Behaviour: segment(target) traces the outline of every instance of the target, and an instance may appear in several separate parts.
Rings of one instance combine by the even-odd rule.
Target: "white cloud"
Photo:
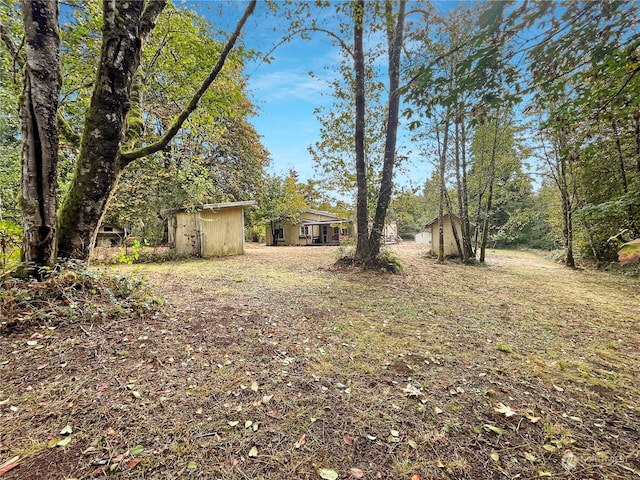
[[[263,101],[278,100],[301,100],[313,104],[318,103],[318,100],[321,95],[330,92],[325,82],[312,77],[306,72],[302,72],[299,70],[278,70],[274,69],[261,75],[250,78],[249,83],[249,88],[257,98]]]

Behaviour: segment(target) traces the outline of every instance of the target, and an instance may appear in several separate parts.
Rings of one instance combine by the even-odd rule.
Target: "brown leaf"
[[[348,435],[349,434],[344,434],[343,437],[344,442],[348,445],[353,445],[354,443],[354,438]]]
[[[350,473],[352,477],[357,479],[361,479],[364,477],[364,473],[361,469],[357,468],[351,468],[350,471]]]
[[[142,459],[141,457],[135,457],[137,458],[133,458],[129,459],[126,463],[126,466],[130,469],[132,469],[143,460]]]
[[[122,461],[125,458],[129,456],[129,452],[128,450],[117,456],[111,460],[111,463],[118,463]]]
[[[301,446],[305,444],[306,442],[306,438],[307,438],[306,434],[302,434],[298,442],[299,445]]]
[[[421,480],[421,479],[420,475],[416,474],[414,474],[411,478],[411,480]]]
[[[0,465],[0,475],[1,475],[9,471],[19,465],[20,456],[15,456],[10,459],[4,463]]]

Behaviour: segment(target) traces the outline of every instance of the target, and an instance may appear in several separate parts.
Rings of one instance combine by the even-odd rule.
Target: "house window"
[[[275,236],[276,240],[284,240],[284,232],[283,228],[276,228],[275,231]]]
[[[309,225],[304,225],[299,227],[300,229],[299,237],[301,238],[305,238],[310,237]]]
[[[348,228],[342,228],[340,229],[340,233],[343,237],[344,236],[348,235]]]
[[[113,232],[113,227],[111,226],[104,226],[104,232]]]

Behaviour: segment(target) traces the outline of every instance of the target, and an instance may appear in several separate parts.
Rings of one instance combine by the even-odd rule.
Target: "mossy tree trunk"
[[[121,147],[127,131],[127,116],[131,109],[131,93],[134,76],[139,66],[144,40],[151,32],[159,15],[167,4],[167,0],[157,0],[124,2],[103,0],[103,38],[98,70],[93,94],[86,118],[79,156],[70,188],[63,202],[59,215],[58,247],[60,256],[88,261],[98,229],[123,168],[138,159],[155,153],[167,147],[189,116],[196,108],[201,98],[220,73],[246,22],[255,9],[256,0],[251,0],[226,43],[215,65],[187,105],[158,140],[135,151],[122,152]]]
[[[152,2],[112,2],[105,0],[103,4],[103,17],[102,46],[92,99],[86,118],[79,156],[70,188],[63,201],[59,216],[58,250],[61,257],[87,260],[93,248],[97,231],[123,166],[121,160],[121,146],[126,131],[127,115],[131,107],[131,88],[134,75],[139,65],[144,38],[152,29],[159,14],[167,3],[163,0]]]
[[[21,7],[25,30],[26,50],[24,77],[24,90],[20,107],[23,146],[22,155],[21,206],[23,214],[24,240],[23,260],[36,267],[54,265],[56,258],[56,198],[58,151],[58,132],[56,124],[56,117],[61,86],[60,67],[60,39],[58,29],[58,5],[56,0],[22,0]],[[39,275],[36,270],[32,274]]]

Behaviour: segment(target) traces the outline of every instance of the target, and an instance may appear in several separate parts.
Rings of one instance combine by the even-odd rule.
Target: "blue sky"
[[[249,90],[258,109],[258,115],[252,120],[257,130],[263,137],[263,143],[272,155],[273,169],[277,174],[283,174],[293,167],[302,180],[313,177],[313,162],[307,148],[319,139],[320,124],[314,115],[314,109],[331,101],[327,85],[322,81],[309,75],[310,70],[321,76],[329,74],[323,69],[336,63],[336,49],[323,39],[315,39],[296,42],[280,46],[274,53],[275,60],[269,64],[249,65],[247,69]]]
[[[313,113],[315,108],[330,101],[328,88],[325,83],[310,76],[310,71],[320,75],[328,74],[323,70],[335,64],[338,53],[326,37],[318,36],[310,40],[298,40],[280,45],[273,52],[274,59],[271,63],[253,62],[247,64],[245,73],[248,78],[248,90],[259,113],[251,120],[261,137],[264,145],[271,154],[272,162],[271,173],[285,174],[292,168],[296,170],[303,181],[314,176],[313,163],[307,148],[319,139],[320,125]],[[256,10],[245,27],[242,40],[246,46],[267,53],[280,43],[287,30],[286,21],[269,14],[263,2],[259,2]],[[189,1],[199,13],[207,16],[213,25],[231,31],[240,17],[247,2],[239,1],[235,11],[226,4],[223,18],[217,15],[217,8],[222,4],[214,0]]]
[[[286,173],[292,168],[298,172],[300,180],[316,177],[312,158],[307,148],[320,139],[320,124],[314,114],[314,108],[331,103],[331,92],[322,78],[333,76],[332,67],[337,63],[340,53],[325,34],[315,34],[311,40],[298,39],[280,46],[273,52],[274,60],[270,63],[251,63],[247,65],[248,87],[252,99],[258,110],[258,114],[252,121],[265,146],[271,154],[272,162],[271,172],[281,175]],[[245,27],[243,41],[246,46],[263,51],[270,51],[287,32],[286,20],[267,15],[265,4],[259,1],[256,11]],[[235,11],[227,9],[221,18],[216,11],[223,4],[213,0],[192,1],[188,3],[208,17],[213,25],[231,31],[247,2],[239,1]],[[406,186],[423,184],[432,166],[415,158],[405,166],[405,172],[397,175],[398,184]],[[446,9],[457,5],[458,1],[440,1],[435,3],[439,9]],[[321,79],[313,78],[309,75],[310,70]]]

